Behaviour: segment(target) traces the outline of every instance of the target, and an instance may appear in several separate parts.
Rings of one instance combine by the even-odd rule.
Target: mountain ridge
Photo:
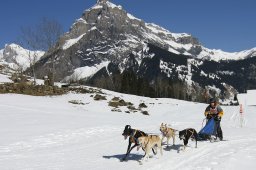
[[[4,48],[1,50],[0,51],[0,64],[5,66],[8,70],[18,71],[24,71],[28,68],[30,67],[32,58],[35,57],[35,61],[38,61],[44,54],[44,52],[42,51],[34,51],[28,50],[24,48],[17,44],[12,43],[10,44],[6,44]]]
[[[43,59],[36,63],[36,70],[38,75],[42,76],[52,71],[50,60],[54,54],[55,58],[55,68],[54,72],[56,80],[67,82],[78,82],[121,92],[158,97],[169,97],[180,98],[188,100],[205,100],[205,94],[212,96],[219,96],[223,98],[233,98],[235,94],[246,89],[249,85],[243,84],[240,88],[232,81],[228,81],[226,77],[230,77],[224,65],[220,71],[218,64],[225,65],[232,61],[235,67],[237,60],[229,60],[237,57],[238,61],[246,60],[254,57],[255,52],[254,49],[237,53],[229,53],[218,50],[211,50],[203,46],[198,39],[187,33],[173,33],[161,27],[151,23],[147,23],[126,12],[123,8],[105,0],[100,1],[90,8],[84,11],[81,18],[77,19],[68,32],[64,34],[56,45],[54,49],[46,54]],[[236,72],[232,65],[228,67],[232,68],[233,76],[241,73]],[[251,77],[247,72],[241,71],[243,75]],[[145,88],[140,87],[140,81],[144,84]],[[210,69],[214,66],[214,70]]]
[[[249,88],[256,88],[253,84],[256,76],[255,52],[256,48],[235,53],[230,53],[219,50],[212,50],[202,46],[198,39],[187,33],[173,33],[157,25],[151,23],[147,23],[126,12],[121,6],[118,6],[106,0],[98,1],[94,6],[84,11],[81,17],[74,22],[69,31],[63,35],[52,49],[46,53],[35,65],[36,76],[42,77],[52,72],[56,81],[61,81],[69,83],[76,82],[122,92],[155,97],[170,97],[191,100],[201,101],[206,100],[207,96],[217,96],[223,98],[233,98],[236,93],[243,91]],[[235,82],[237,78],[241,79],[244,83]],[[247,72],[245,68],[249,68],[251,73]],[[52,58],[54,58],[54,68],[52,62]],[[234,68],[239,65],[241,68]]]

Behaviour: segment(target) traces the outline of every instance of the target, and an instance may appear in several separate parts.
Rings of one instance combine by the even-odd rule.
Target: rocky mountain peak
[[[60,40],[52,51],[48,53],[36,64],[35,69],[39,77],[46,75],[52,70],[51,60],[53,55],[55,59],[55,71],[54,76],[56,81],[79,82],[89,83],[92,85],[119,91],[126,92],[124,89],[131,87],[123,87],[120,84],[126,85],[130,83],[130,76],[137,77],[145,81],[145,87],[152,88],[158,86],[157,81],[163,84],[162,80],[167,84],[165,88],[175,90],[175,85],[180,86],[184,82],[183,86],[195,84],[202,90],[209,84],[213,84],[220,89],[225,89],[222,82],[227,76],[235,74],[231,71],[229,72],[225,70],[226,63],[222,63],[223,67],[222,71],[216,70],[220,68],[215,62],[211,62],[213,72],[209,73],[207,65],[203,65],[203,60],[208,60],[204,63],[208,64],[213,57],[219,62],[222,57],[233,58],[237,56],[248,57],[247,51],[242,53],[224,53],[223,51],[213,50],[203,47],[199,40],[190,34],[184,33],[173,33],[155,24],[150,23],[146,23],[142,20],[135,17],[127,12],[120,6],[114,4],[106,0],[98,0],[96,4],[83,12],[82,16],[74,22],[70,29]],[[205,79],[205,74],[209,81],[201,81]],[[233,85],[232,81],[225,84]],[[255,54],[252,49],[251,55]],[[199,91],[196,88],[192,90]],[[218,81],[213,77],[217,77]]]
[[[19,45],[13,43],[11,44],[6,44],[4,49],[0,50],[0,60],[2,60],[1,62],[5,64],[8,67],[15,70],[17,69],[21,69],[24,70],[30,66],[30,61],[31,57],[36,57],[36,61],[40,59],[41,56],[43,56],[44,52],[40,51],[32,51],[25,49]]]
[[[101,3],[105,3],[110,0],[97,0],[97,4]]]
[[[178,54],[183,54],[187,55],[194,56],[198,55],[202,50],[201,45],[198,39],[189,34],[183,33],[180,34],[176,33],[172,33],[165,29],[157,25],[145,23],[143,20],[139,19],[128,13],[120,6],[112,3],[107,0],[98,0],[96,4],[92,7],[84,11],[81,18],[77,19],[75,23],[71,26],[70,31],[63,36],[58,44],[60,44],[60,48],[66,49],[71,47],[75,43],[70,43],[71,41],[74,42],[80,41],[84,37],[90,36],[90,40],[94,41],[99,37],[102,42],[106,42],[109,39],[117,39],[117,41],[121,40],[130,39],[137,44],[143,44],[143,42],[149,42],[155,44],[160,47],[169,50]]]
[[[22,54],[24,57],[24,55],[26,52],[26,50],[20,46],[16,44],[6,44],[4,49],[3,52],[3,59],[5,59],[5,61],[9,62],[13,62],[14,58],[17,58],[15,57],[19,54]]]

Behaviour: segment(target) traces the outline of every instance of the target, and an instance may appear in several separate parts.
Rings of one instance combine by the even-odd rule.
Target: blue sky
[[[256,0],[112,0],[113,3],[123,6],[126,11],[147,22],[152,22],[161,26],[173,32],[178,33],[184,32],[189,33],[198,38],[201,43],[206,47],[210,48],[221,49],[228,52],[239,51],[256,47]],[[41,19],[45,17],[59,21],[63,26],[65,31],[67,31],[74,21],[81,16],[83,11],[89,8],[95,4],[97,0],[12,0],[10,1],[1,1],[0,8],[0,49],[2,49],[6,43],[11,43],[16,41],[20,35],[20,28],[23,26],[32,26],[38,24]]]

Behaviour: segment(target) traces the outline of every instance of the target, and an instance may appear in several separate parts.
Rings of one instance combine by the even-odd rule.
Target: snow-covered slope
[[[75,69],[73,74],[69,76],[68,76],[62,81],[65,82],[76,82],[84,78],[88,78],[96,73],[101,69],[104,67],[108,67],[106,66],[110,63],[107,61],[105,62],[103,62],[99,64],[97,64],[93,66],[89,67],[88,66],[82,67]]]
[[[2,74],[0,74],[0,84],[4,83],[8,83],[12,82],[12,81],[9,76]]]
[[[40,51],[31,51],[27,50],[16,44],[8,44],[10,45],[5,45],[5,48],[1,50],[0,51],[0,64],[4,65],[10,68],[15,70],[19,69],[20,70],[24,70],[30,66],[30,63],[33,63],[33,59],[35,58],[35,62],[39,60],[42,55],[43,57],[44,52]]]
[[[1,51],[0,49],[0,60],[4,59],[3,58],[3,50],[4,52],[3,48]]]
[[[238,120],[239,112],[239,108],[235,106],[223,107],[225,113],[222,122],[222,127],[226,141],[213,143],[207,142],[198,142],[198,148],[194,148],[195,143],[189,140],[189,146],[185,152],[177,152],[182,143],[176,136],[175,146],[168,148],[164,144],[163,149],[163,156],[155,156],[151,153],[152,157],[141,166],[138,161],[143,157],[143,151],[134,149],[129,157],[127,162],[119,162],[126,152],[128,141],[123,139],[122,132],[125,125],[130,124],[133,128],[142,130],[147,133],[159,134],[159,127],[162,122],[169,124],[174,128],[180,130],[191,127],[200,130],[204,116],[203,115],[206,104],[194,103],[171,99],[156,99],[116,93],[103,90],[107,99],[102,101],[94,101],[90,94],[69,94],[61,96],[45,97],[37,97],[13,94],[0,94],[0,132],[1,136],[0,145],[0,170],[23,170],[27,169],[36,170],[50,170],[57,169],[66,170],[71,169],[78,170],[91,169],[95,170],[112,169],[119,169],[128,170],[132,169],[173,170],[191,170],[189,169],[204,170],[212,169],[221,170],[225,170],[229,169],[236,170],[250,170],[255,168],[256,154],[256,111],[256,107],[248,107],[245,114],[246,124],[241,128]],[[126,106],[119,109],[123,112],[112,112],[107,102],[115,96],[120,97],[126,101],[133,102],[136,108],[142,101],[149,107],[145,109],[149,112],[149,116],[142,115],[140,112],[132,113],[124,113],[128,110]],[[76,105],[68,102],[72,100],[76,100],[85,104],[83,105]]]
[[[238,52],[226,52],[219,49],[218,50],[214,49],[209,49],[204,47],[201,49],[203,49],[201,53],[198,56],[198,58],[200,58],[204,59],[217,61],[224,60],[241,60],[247,58],[256,56],[256,48],[253,48],[251,49]]]

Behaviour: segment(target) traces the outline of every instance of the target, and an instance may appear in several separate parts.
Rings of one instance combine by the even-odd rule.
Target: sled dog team
[[[129,137],[129,141],[127,151],[123,159],[121,160],[126,160],[127,157],[133,148],[137,147],[138,151],[140,147],[144,150],[145,154],[142,159],[141,162],[144,160],[149,158],[149,154],[151,150],[152,150],[154,154],[157,154],[157,149],[159,149],[162,156],[162,143],[164,138],[167,138],[167,148],[169,145],[169,141],[172,137],[173,141],[173,146],[175,143],[175,132],[179,131],[176,130],[167,126],[167,125],[162,123],[160,126],[160,131],[162,135],[162,139],[157,135],[151,135],[147,134],[144,132],[136,129],[132,129],[130,125],[126,125],[122,134],[124,137],[124,139],[128,139],[126,138]],[[178,132],[180,140],[183,140],[183,149],[184,151],[188,143],[189,139],[192,139],[196,141],[196,143],[195,147],[197,147],[197,145],[198,135],[195,129],[191,128],[188,128]],[[132,146],[130,145],[135,144]]]
[[[160,149],[161,155],[162,153],[162,143],[164,138],[167,138],[167,148],[169,144],[169,141],[172,137],[173,141],[173,146],[175,143],[175,132],[178,130],[173,129],[162,123],[160,126],[160,130],[162,134],[162,140],[159,136],[155,135],[149,135],[142,131],[134,129],[132,129],[130,125],[126,125],[122,135],[123,135],[126,140],[128,136],[129,137],[129,141],[127,151],[123,159],[125,161],[127,157],[133,148],[137,146],[139,150],[140,146],[145,151],[145,155],[143,157],[142,162],[144,159],[148,159],[150,151],[151,149],[155,155],[156,153],[157,155],[157,148]],[[220,124],[221,119],[224,113],[222,109],[219,105],[218,101],[216,98],[212,98],[209,100],[209,104],[205,110],[205,114],[207,121],[208,124],[209,121],[209,126],[214,119],[214,127],[212,130],[212,134],[215,134],[216,139],[218,138],[223,141],[223,135],[222,130]],[[195,147],[197,147],[197,140],[205,138],[205,139],[209,138],[207,136],[203,137],[202,136],[202,132],[203,128],[198,134],[195,129],[191,128],[188,128],[181,131],[179,131],[179,136],[180,140],[183,140],[183,149],[184,151],[188,143],[189,139],[191,139],[195,140]],[[130,145],[135,144],[132,146]]]

